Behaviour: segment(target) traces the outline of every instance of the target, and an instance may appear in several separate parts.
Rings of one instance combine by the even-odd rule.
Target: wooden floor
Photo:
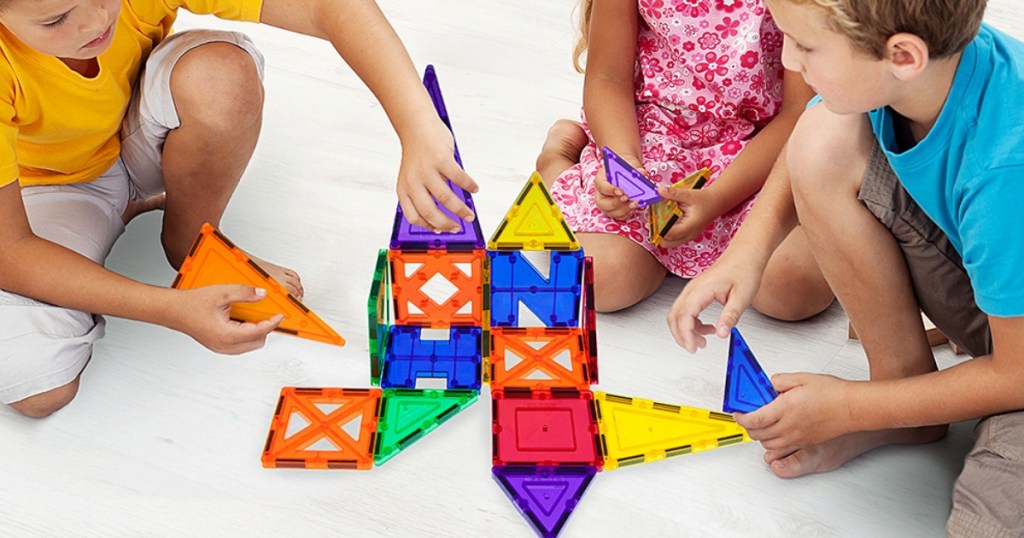
[[[400,148],[378,104],[327,44],[272,29],[246,26],[268,57],[265,131],[247,174],[225,217],[222,230],[238,244],[260,256],[296,268],[305,278],[306,304],[350,341],[344,349],[274,334],[265,349],[240,357],[215,356],[185,336],[157,327],[111,318],[74,404],[49,419],[33,421],[0,407],[0,536],[479,536],[529,536],[533,533],[490,477],[490,412],[486,388],[480,401],[386,464],[369,472],[262,470],[259,458],[281,386],[368,387],[366,300],[377,250],[388,245]],[[935,536],[943,534],[952,485],[970,444],[972,423],[956,424],[947,438],[929,446],[879,449],[832,473],[788,481],[774,478],[762,462],[760,445],[750,443],[598,475],[564,531],[564,536]],[[557,118],[578,116],[582,79],[571,70],[572,1],[471,2],[386,0],[381,3],[419,66],[436,65],[467,170],[483,187],[476,200],[485,234],[490,235],[531,171],[548,125]],[[694,357],[674,346],[663,317],[684,282],[673,278],[652,299],[623,313],[599,316],[601,390],[708,409],[721,408],[727,343],[716,340]],[[819,318],[800,324],[777,323],[749,313],[740,324],[751,347],[769,372],[812,371],[862,380],[868,374],[861,347],[848,339],[845,313],[836,305]],[[164,287],[174,278],[158,248],[158,218],[149,214],[133,223],[109,260],[110,269]],[[1014,0],[992,0],[988,19],[1023,38],[1024,20]],[[184,17],[178,27],[231,26],[209,18]],[[944,365],[956,359],[942,346],[935,351]]]

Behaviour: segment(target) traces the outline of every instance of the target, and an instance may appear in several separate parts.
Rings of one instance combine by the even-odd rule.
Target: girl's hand
[[[629,199],[621,189],[611,184],[607,179],[606,171],[601,165],[595,178],[595,202],[598,208],[608,216],[614,219],[623,219],[633,212],[638,206],[636,202]],[[638,171],[643,171],[643,165],[636,159],[625,156],[621,157]]]
[[[265,297],[267,291],[251,286],[230,284],[209,286],[187,290],[174,290],[178,300],[174,302],[169,310],[171,320],[165,325],[188,335],[204,346],[215,352],[227,354],[239,354],[262,348],[268,334],[275,329],[284,318],[284,314],[277,314],[268,320],[257,323],[233,321],[229,316],[231,303],[240,302],[258,302]]]
[[[677,221],[663,239],[660,246],[666,248],[671,248],[696,239],[712,221],[723,213],[716,205],[716,197],[710,191],[686,189],[676,189],[663,187],[659,189],[659,194],[666,199],[675,201],[683,212],[683,216]]]
[[[446,178],[471,194],[479,191],[476,182],[461,168],[454,158],[454,139],[442,121],[435,116],[426,120],[413,139],[409,141],[403,140],[402,159],[397,184],[398,197],[405,217],[412,224],[437,232],[446,231],[456,233],[461,229],[461,225],[453,221],[440,210],[437,204],[440,204],[466,222],[471,222],[476,217],[462,199],[449,188]]]

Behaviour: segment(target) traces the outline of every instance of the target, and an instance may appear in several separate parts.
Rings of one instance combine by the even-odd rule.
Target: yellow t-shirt
[[[228,20],[258,21],[263,0],[122,0],[122,8],[110,48],[98,57],[99,74],[91,80],[72,70],[57,58],[40,53],[22,43],[0,24],[0,188],[20,179],[22,185],[82,183],[97,178],[114,163],[120,152],[119,129],[142,64],[156,45],[169,35],[179,7],[198,14],[212,14]]]

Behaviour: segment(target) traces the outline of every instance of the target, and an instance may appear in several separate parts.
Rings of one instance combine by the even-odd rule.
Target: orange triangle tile
[[[560,210],[551,197],[539,174],[534,172],[488,243],[488,250],[578,250],[580,245],[565,220]]]
[[[270,318],[279,313],[285,316],[276,330],[280,332],[340,346],[345,344],[345,340],[290,293],[214,227],[207,223],[202,228],[172,285],[175,289],[190,289],[219,284],[239,284],[256,286],[267,290],[267,297],[256,303],[232,303],[230,314],[232,319],[247,322],[259,322]]]

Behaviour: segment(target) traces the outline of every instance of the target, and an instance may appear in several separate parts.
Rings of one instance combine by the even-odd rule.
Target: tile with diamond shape
[[[390,250],[389,254],[392,294],[395,304],[395,325],[410,325],[442,328],[454,325],[473,326],[483,326],[484,265],[485,251],[453,252],[440,251],[412,252]]]

